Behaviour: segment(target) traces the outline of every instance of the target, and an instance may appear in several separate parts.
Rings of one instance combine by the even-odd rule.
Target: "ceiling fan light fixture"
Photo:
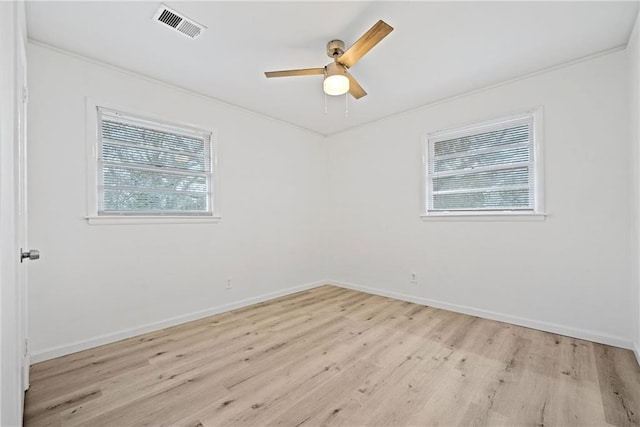
[[[329,95],[334,95],[334,96],[346,94],[349,90],[349,81],[347,77],[343,75],[332,75],[325,78],[323,85],[324,92]]]
[[[348,92],[350,88],[349,78],[346,76],[344,67],[335,63],[327,65],[325,78],[323,82],[323,89],[326,94],[335,96],[344,94]]]

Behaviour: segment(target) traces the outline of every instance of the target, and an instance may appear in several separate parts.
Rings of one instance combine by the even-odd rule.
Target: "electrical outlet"
[[[416,272],[412,272],[410,276],[410,283],[413,284],[417,284],[417,274]]]
[[[232,287],[232,280],[233,279],[229,278],[228,277],[226,285],[226,289],[231,289]]]

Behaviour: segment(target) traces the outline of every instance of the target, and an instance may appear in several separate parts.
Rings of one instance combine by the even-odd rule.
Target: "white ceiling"
[[[247,109],[327,135],[439,100],[610,49],[626,45],[638,10],[638,2],[276,2],[179,2],[168,0],[167,5],[209,28],[201,37],[192,40],[151,20],[161,2],[27,2],[28,34],[32,39],[192,90]],[[328,112],[325,116],[321,76],[265,79],[263,71],[324,66],[330,61],[325,52],[327,41],[336,38],[343,39],[348,47],[379,19],[388,23],[396,29],[350,70],[369,95],[359,100],[349,99],[349,116],[345,118],[345,96],[328,98]]]

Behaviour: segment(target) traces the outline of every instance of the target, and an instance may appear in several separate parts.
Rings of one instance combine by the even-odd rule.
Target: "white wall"
[[[632,218],[632,224],[633,230],[631,234],[632,280],[633,290],[632,294],[633,310],[633,333],[634,349],[638,360],[640,363],[640,118],[640,19],[636,18],[636,22],[627,47],[629,95],[630,139],[632,153],[630,157],[632,166],[632,192],[631,196]]]
[[[319,282],[328,277],[338,284],[626,347],[631,346],[634,320],[630,301],[632,274],[629,238],[633,226],[628,194],[632,194],[627,87],[627,52],[618,52],[416,110],[324,139],[313,134],[136,76],[33,44],[29,46],[30,84],[30,229],[32,245],[42,250],[42,260],[31,269],[31,347],[36,361],[151,328],[195,316]],[[85,127],[85,96],[218,130],[223,221],[218,224],[95,226],[86,224]],[[537,106],[544,107],[544,148],[547,218],[544,222],[424,222],[420,220],[422,140],[426,132],[516,113]],[[410,272],[417,272],[419,285],[409,284]],[[227,277],[233,277],[234,290],[224,290]]]
[[[30,326],[33,357],[36,361],[146,330],[145,326],[176,317],[175,322],[194,312],[236,305],[248,299],[279,293],[322,280],[325,276],[326,239],[323,234],[326,208],[326,145],[323,137],[192,94],[31,43],[28,47],[30,91],[30,147],[29,172],[30,235],[32,246],[40,248],[43,258],[31,267]],[[215,224],[128,225],[88,225],[86,219],[85,128],[85,96],[160,116],[217,130],[222,222]],[[233,290],[225,290],[226,278],[233,277]]]
[[[329,140],[330,205],[332,209],[329,276],[335,282],[424,303],[627,347],[632,343],[629,234],[631,230],[629,205],[630,177],[626,67],[626,52],[618,52],[444,102],[343,133]],[[421,142],[426,132],[518,113],[538,105],[544,108],[544,152],[547,220],[540,222],[421,222]],[[410,272],[417,272],[418,285],[410,284]]]

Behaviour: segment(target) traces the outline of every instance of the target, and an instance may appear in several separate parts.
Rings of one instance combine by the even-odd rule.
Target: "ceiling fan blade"
[[[359,99],[362,97],[367,95],[366,91],[365,91],[350,73],[346,72],[345,73],[349,79],[349,92],[355,99]]]
[[[322,68],[312,68],[292,70],[275,71],[265,72],[265,75],[267,78],[278,77],[299,76],[310,75],[324,74],[325,70],[323,66]]]
[[[336,60],[350,69],[359,59],[360,59],[391,32],[394,28],[381,20],[380,20],[375,24]]]

